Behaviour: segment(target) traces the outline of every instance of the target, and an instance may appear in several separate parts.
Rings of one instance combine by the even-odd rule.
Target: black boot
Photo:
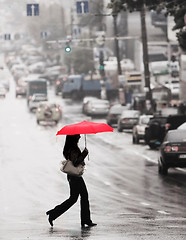
[[[92,222],[92,221],[88,222],[84,222],[86,223],[82,222],[81,225],[83,227],[85,227],[85,225],[88,225],[88,227],[92,227],[97,225],[97,224]]]
[[[52,214],[52,210],[50,210],[46,212],[46,215],[50,215],[49,216],[48,220],[51,226],[53,227],[53,220],[51,212]]]

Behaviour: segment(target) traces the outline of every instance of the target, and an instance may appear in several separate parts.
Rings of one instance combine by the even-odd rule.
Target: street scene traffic
[[[104,240],[139,240],[174,239],[181,240],[186,238],[186,201],[186,77],[185,67],[186,61],[185,48],[178,29],[172,29],[178,16],[180,0],[175,13],[174,1],[167,5],[162,1],[125,1],[115,0],[61,1],[55,0],[47,2],[43,0],[32,1],[10,0],[0,0],[0,17],[1,21],[0,46],[0,196],[1,211],[0,239],[5,240],[75,239]],[[78,176],[64,171],[64,165],[71,161],[76,169],[80,164],[83,169]],[[73,160],[70,150],[74,148],[78,154],[77,159]],[[183,15],[181,32],[184,33],[185,15]],[[67,151],[69,138],[71,145]]]

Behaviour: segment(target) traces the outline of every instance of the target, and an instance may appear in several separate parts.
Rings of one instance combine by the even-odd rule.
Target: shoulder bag
[[[79,176],[79,177],[83,175],[85,167],[86,166],[84,166],[80,164],[76,167],[73,165],[72,161],[68,160],[65,160],[61,162],[62,164],[61,168],[59,169],[63,172],[67,174],[75,176]]]

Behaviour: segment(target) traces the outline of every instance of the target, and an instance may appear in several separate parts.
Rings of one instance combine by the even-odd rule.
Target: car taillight
[[[177,152],[178,150],[178,146],[165,146],[164,151],[165,152]]]

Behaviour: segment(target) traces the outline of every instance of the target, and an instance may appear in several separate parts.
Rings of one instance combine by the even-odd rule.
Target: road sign
[[[39,16],[39,4],[27,4],[27,16]]]
[[[7,40],[11,40],[11,34],[4,34],[4,39]]]
[[[76,4],[77,13],[81,14],[88,13],[89,12],[89,8],[88,1],[77,1]]]
[[[41,32],[40,35],[41,35],[41,39],[46,39],[47,37],[47,32]]]

